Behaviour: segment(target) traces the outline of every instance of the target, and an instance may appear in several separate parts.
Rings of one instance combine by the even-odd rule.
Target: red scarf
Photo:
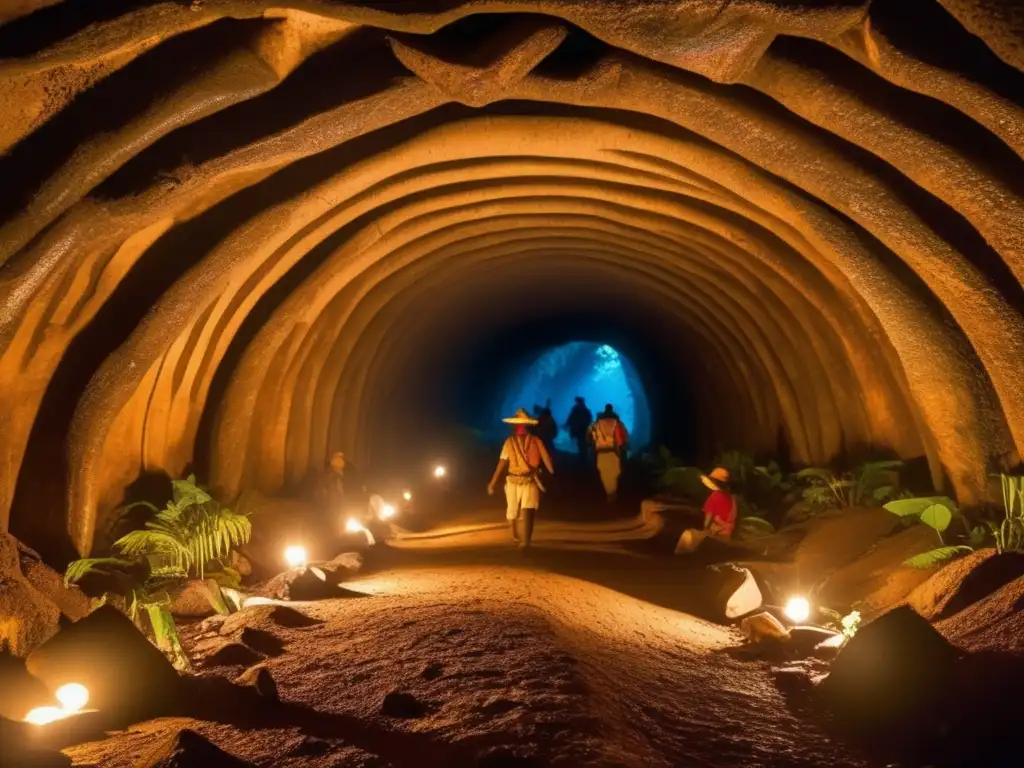
[[[529,434],[528,430],[526,425],[521,424],[515,425],[513,434],[516,436],[524,436]]]

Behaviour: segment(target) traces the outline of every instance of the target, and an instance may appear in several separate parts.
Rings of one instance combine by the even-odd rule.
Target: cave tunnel
[[[423,460],[432,433],[456,423],[483,429],[495,421],[517,376],[544,351],[574,342],[607,345],[631,362],[651,414],[646,437],[699,462],[728,447],[809,466],[867,450],[926,460],[935,486],[968,503],[984,498],[993,460],[1016,462],[1024,445],[1024,61],[1019,44],[1024,16],[992,0],[752,1],[721,4],[637,2],[629,15],[605,0],[357,4],[320,0],[143,1],[23,0],[0,13],[0,292],[3,310],[0,334],[0,524],[36,546],[61,535],[81,554],[94,549],[129,488],[145,475],[195,470],[226,500],[248,489],[286,494],[337,448],[369,467]]]

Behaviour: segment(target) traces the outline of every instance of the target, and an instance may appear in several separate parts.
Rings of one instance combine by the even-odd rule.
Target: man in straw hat
[[[540,502],[540,494],[544,489],[539,477],[541,463],[553,475],[553,467],[550,455],[543,443],[537,436],[530,434],[528,427],[539,423],[523,409],[519,409],[513,417],[504,419],[505,423],[513,425],[513,433],[504,443],[495,472],[488,486],[488,493],[493,495],[497,482],[506,471],[505,490],[507,505],[506,518],[510,521],[513,539],[523,548],[529,547],[532,536],[535,514]]]
[[[729,490],[730,473],[725,467],[716,467],[707,475],[702,475],[701,480],[712,492],[704,504],[704,528],[700,531],[690,529],[683,532],[676,548],[676,553],[694,551],[708,537],[724,541],[730,539],[736,524],[738,508],[737,499]]]

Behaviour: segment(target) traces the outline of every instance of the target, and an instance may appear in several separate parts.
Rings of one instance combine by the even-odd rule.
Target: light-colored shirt
[[[527,475],[532,473],[540,466],[542,461],[550,467],[550,460],[541,440],[533,435],[508,437],[503,445],[499,459],[509,462],[509,472],[514,475]],[[512,442],[517,440],[520,450],[516,450]]]

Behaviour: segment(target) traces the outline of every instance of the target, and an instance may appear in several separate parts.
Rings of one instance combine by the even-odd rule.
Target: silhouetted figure
[[[578,451],[581,461],[586,462],[588,458],[588,432],[593,422],[593,414],[586,405],[583,397],[577,396],[573,407],[564,426],[569,433],[571,438],[576,442]]]
[[[548,399],[545,407],[535,406],[535,411],[538,423],[533,432],[542,440],[549,453],[553,454],[555,449],[554,445],[558,432],[558,426],[552,414],[550,406],[551,401]]]
[[[504,442],[497,466],[488,487],[488,493],[493,494],[498,480],[506,470],[505,489],[507,505],[506,518],[510,521],[513,539],[524,549],[530,545],[536,511],[539,507],[540,495],[544,488],[539,477],[541,465],[545,466],[549,473],[553,475],[553,467],[550,455],[541,440],[529,432],[528,427],[537,425],[537,420],[531,418],[525,409],[519,409],[514,416],[503,420],[506,423],[513,425],[513,434]]]
[[[346,465],[345,454],[339,451],[332,454],[329,459],[317,487],[317,502],[322,505],[327,513],[340,512],[344,498],[344,478]]]
[[[590,429],[591,440],[595,449],[597,468],[609,503],[616,502],[619,480],[622,470],[622,458],[630,436],[611,404],[607,404],[604,411]]]

